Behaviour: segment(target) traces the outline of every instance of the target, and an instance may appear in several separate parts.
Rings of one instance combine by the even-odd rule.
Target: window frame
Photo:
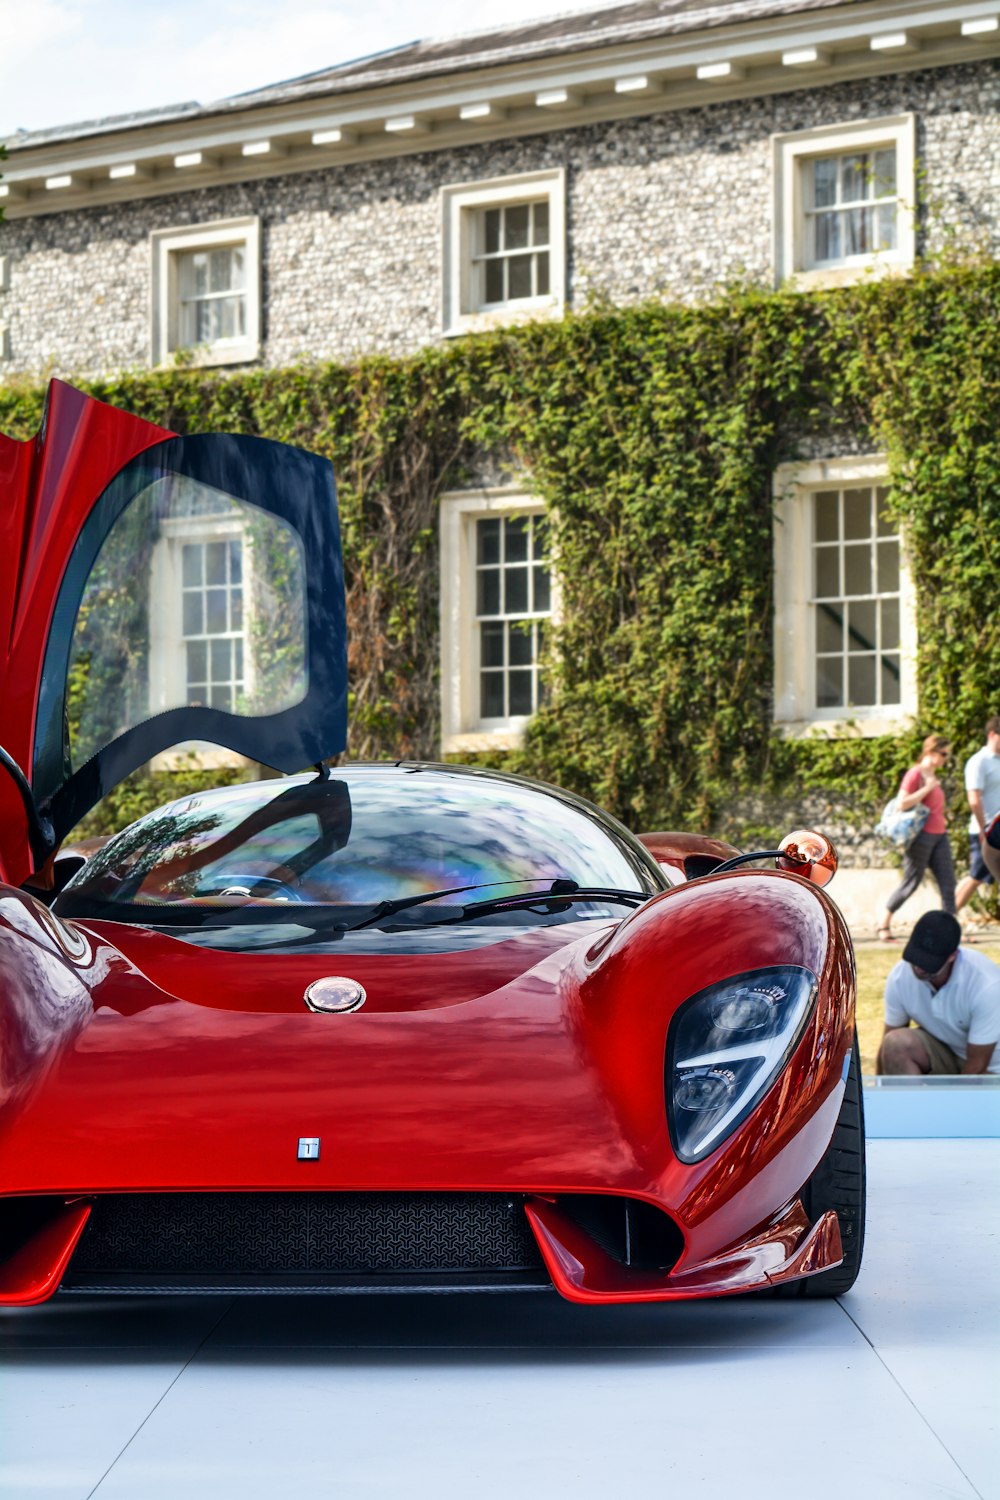
[[[566,299],[566,237],[565,172],[562,167],[442,188],[442,326],[445,337],[516,322],[561,315]],[[478,216],[490,208],[502,208],[547,201],[549,213],[549,293],[496,304],[477,303],[475,291],[476,228]]]
[[[773,200],[772,253],[775,285],[787,282],[802,290],[849,284],[869,275],[903,274],[914,266],[916,255],[916,117],[909,113],[855,122],[848,122],[772,136]],[[815,265],[809,262],[805,174],[810,163],[819,157],[848,155],[856,151],[872,152],[890,147],[895,150],[897,214],[895,247]]]
[[[886,456],[876,454],[780,465],[773,480],[774,505],[773,549],[774,561],[774,723],[781,733],[791,737],[852,733],[862,738],[897,732],[918,713],[917,668],[917,619],[915,591],[907,560],[905,528],[900,530],[900,704],[889,706],[821,709],[816,706],[815,614],[813,601],[812,562],[814,514],[811,498],[816,491],[884,485],[890,481]]]
[[[480,657],[476,605],[476,522],[491,517],[546,516],[545,503],[524,489],[514,486],[448,493],[441,497],[439,526],[441,582],[440,601],[442,753],[472,753],[485,750],[518,748],[531,715],[483,720],[479,714]],[[560,597],[557,572],[550,557],[550,609],[548,615],[536,617],[559,623]]]
[[[179,228],[153,231],[151,235],[152,272],[151,293],[151,326],[152,364],[157,367],[172,367],[181,348],[191,355],[191,364],[200,367],[252,362],[260,357],[261,314],[260,221],[256,215]],[[243,247],[246,272],[246,332],[238,338],[225,338],[189,348],[181,343],[179,332],[180,312],[179,259],[184,253],[236,246]]]

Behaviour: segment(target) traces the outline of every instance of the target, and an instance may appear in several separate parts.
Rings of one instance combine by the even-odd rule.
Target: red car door
[[[52,381],[38,438],[23,443],[0,436],[0,741],[8,766],[0,771],[0,877],[17,885],[39,867],[83,814],[127,774],[172,746],[221,746],[288,773],[342,751],[346,734],[346,650],[342,559],[334,479],[330,463],[296,448],[253,437],[212,434],[180,437]],[[37,809],[34,829],[22,803]]]

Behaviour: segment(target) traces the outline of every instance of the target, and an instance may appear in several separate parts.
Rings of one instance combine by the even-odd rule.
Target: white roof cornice
[[[538,133],[559,128],[1000,56],[1000,0],[942,0],[932,5],[912,0],[857,0],[844,4],[770,15],[676,34],[633,38],[625,42],[454,70],[330,92],[288,89],[280,98],[251,96],[244,108],[236,98],[215,109],[181,109],[173,117],[131,120],[93,134],[64,134],[19,145],[14,137],[0,183],[0,200],[9,219],[87,207],[376,159]]]

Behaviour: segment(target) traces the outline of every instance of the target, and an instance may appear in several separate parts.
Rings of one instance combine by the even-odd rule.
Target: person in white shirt
[[[920,916],[904,949],[902,960],[890,971],[885,988],[885,1027],[876,1068],[880,1073],[918,1076],[922,1074],[1000,1074],[1000,967],[980,952],[960,948],[961,928],[955,917],[943,911],[932,911]]]
[[[1000,882],[1000,813],[988,825],[986,832],[981,841],[981,851],[984,860],[995,881]]]
[[[970,850],[970,873],[958,885],[955,898],[956,911],[961,910],[981,885],[994,883],[994,876],[983,854],[982,843],[987,827],[1000,811],[1000,714],[990,718],[985,725],[985,744],[967,760],[965,767],[965,784],[971,815],[968,827]]]

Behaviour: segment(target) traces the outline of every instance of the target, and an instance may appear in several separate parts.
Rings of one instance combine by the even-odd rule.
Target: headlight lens
[[[705,989],[686,1002],[676,1014],[668,1034],[665,1083],[670,1131],[675,1153],[685,1163],[695,1163],[714,1151],[743,1121],[771,1085],[800,1038],[814,1003],[819,981],[811,971],[797,966],[775,966],[740,975]]]

